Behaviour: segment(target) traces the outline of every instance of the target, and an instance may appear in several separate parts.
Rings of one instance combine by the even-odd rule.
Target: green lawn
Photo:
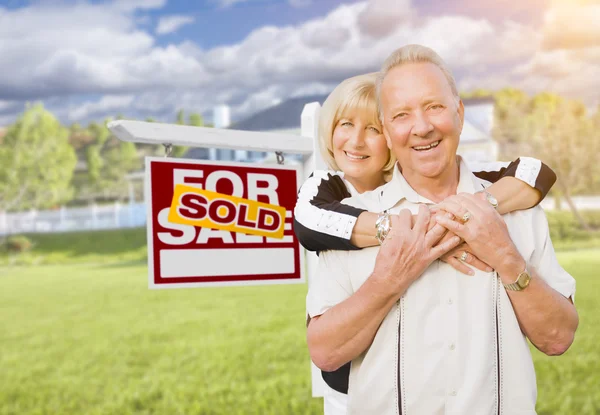
[[[118,263],[110,252],[104,253],[113,262],[0,268],[0,415],[47,414],[73,415],[114,414],[322,414],[322,400],[311,398],[309,361],[305,341],[304,314],[305,285],[220,288],[151,291],[147,289],[146,265],[133,257]],[[600,249],[561,253],[560,261],[578,280],[577,305],[582,319],[575,343],[564,356],[549,358],[535,352],[539,391],[539,414],[600,414],[600,303],[600,281],[595,274],[600,268]],[[80,245],[81,257],[97,260],[103,257],[87,257]]]

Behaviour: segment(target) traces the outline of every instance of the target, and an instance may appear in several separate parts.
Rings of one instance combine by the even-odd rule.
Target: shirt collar
[[[390,209],[404,199],[412,203],[436,204],[434,202],[418,194],[408,183],[400,171],[398,162],[395,164],[392,179],[386,184],[379,188],[379,196],[382,211]],[[462,158],[457,155],[459,164],[459,181],[457,189],[457,193],[474,193],[485,188],[485,186],[481,180],[474,176]]]

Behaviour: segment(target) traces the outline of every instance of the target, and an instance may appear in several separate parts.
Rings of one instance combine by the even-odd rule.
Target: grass
[[[86,263],[124,261],[144,261],[146,257],[146,228],[133,228],[132,229],[108,230],[76,232],[57,234],[26,234],[33,244],[33,249],[29,252],[17,255],[11,255],[4,249],[0,249],[0,265],[6,265],[12,263],[28,265],[43,264]]]
[[[0,414],[318,414],[322,403],[310,397],[310,370],[304,334],[304,305],[305,285],[152,291],[146,288],[146,268],[138,265],[81,265],[12,268],[1,277],[0,316]]]
[[[559,252],[559,260],[562,266],[577,279],[577,288],[575,300],[579,315],[580,322],[574,343],[564,356],[557,357],[548,357],[534,349],[533,354],[536,369],[538,388],[538,415],[571,414],[575,415],[584,414],[594,415],[600,413],[600,328],[600,280],[597,273],[600,268],[600,248],[570,252]]]
[[[138,238],[134,232],[114,242],[109,234],[96,238],[72,234],[68,243],[57,243],[58,249],[50,250],[50,240],[37,242],[36,249],[54,261],[70,259],[72,264],[0,268],[0,415],[49,414],[73,415],[120,414],[203,414],[322,414],[322,399],[311,398],[309,361],[305,339],[304,316],[305,285],[220,288],[151,291],[147,289],[147,270],[140,258],[145,252],[143,232]],[[534,359],[538,376],[538,415],[600,414],[600,302],[600,280],[595,276],[600,264],[600,249],[559,253],[559,260],[578,280],[576,300],[581,322],[574,345],[564,356],[550,358],[534,350]]]

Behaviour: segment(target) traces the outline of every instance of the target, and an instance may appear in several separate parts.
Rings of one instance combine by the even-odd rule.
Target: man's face
[[[411,63],[394,68],[387,73],[381,86],[381,107],[384,120],[383,125],[387,143],[397,157],[403,172],[433,178],[439,177],[455,164],[456,153],[463,124],[464,109],[461,101],[457,103],[450,86],[443,73],[436,65],[429,63]]]

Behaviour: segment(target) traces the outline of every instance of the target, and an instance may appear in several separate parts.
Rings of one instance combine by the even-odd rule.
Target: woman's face
[[[344,177],[360,192],[371,190],[385,183],[383,169],[389,158],[389,150],[380,126],[373,123],[367,115],[359,112],[347,114],[336,123],[333,133],[332,144],[334,158],[340,170],[344,172]]]

